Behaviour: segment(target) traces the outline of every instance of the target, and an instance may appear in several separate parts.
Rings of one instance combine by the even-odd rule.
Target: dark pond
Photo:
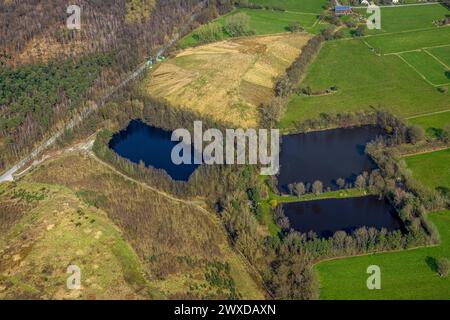
[[[367,197],[340,199],[332,199],[292,203],[287,203],[283,204],[284,213],[290,222],[290,228],[303,233],[313,231],[321,237],[330,237],[337,231],[341,231],[351,232],[363,226],[369,227],[373,227],[379,230],[385,227],[388,231],[401,230],[402,224],[393,207],[385,200],[380,200],[374,196],[368,196]]]
[[[278,177],[279,190],[286,193],[288,184],[297,182],[312,183],[317,180],[322,181],[325,188],[336,189],[336,180],[340,178],[346,179],[349,182],[353,182],[359,174],[365,171],[369,172],[376,168],[376,164],[365,154],[365,147],[367,143],[373,140],[384,132],[380,128],[373,126],[358,127],[290,135],[283,136],[283,141],[281,146],[280,161],[281,166],[280,173]]]
[[[129,123],[127,128],[115,134],[109,144],[110,148],[114,150],[119,155],[137,164],[142,160],[146,166],[150,166],[159,169],[163,169],[170,175],[172,179],[179,181],[187,181],[194,171],[197,169],[198,165],[175,165],[171,159],[172,148],[179,143],[171,141],[171,132],[150,126],[138,120],[134,120]]]

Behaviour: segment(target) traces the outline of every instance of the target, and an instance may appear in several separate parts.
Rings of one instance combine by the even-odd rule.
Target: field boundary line
[[[327,258],[313,263],[313,266],[316,266],[324,262],[328,262],[332,261],[339,260],[354,258],[379,255],[384,254],[395,253],[399,253],[412,251],[422,249],[438,247],[442,245],[441,241],[438,242],[440,243],[435,244],[420,246],[410,248],[393,250],[385,250],[379,251],[360,254],[354,255],[343,256]]]
[[[291,13],[295,14],[306,15],[313,15],[320,16],[320,13],[305,12],[295,11],[286,10],[284,11],[279,11],[282,12]]]
[[[450,146],[446,145],[448,146],[444,146],[433,149],[420,151],[412,153],[407,153],[400,155],[405,158],[412,157],[418,155],[430,154],[431,153],[438,152],[450,149]]]
[[[420,6],[429,5],[433,5],[442,4],[441,0],[437,2],[418,3],[407,4],[391,5],[382,5],[378,7],[383,8],[392,8],[405,7]],[[367,8],[367,6],[354,6],[351,8],[363,9]]]
[[[427,50],[428,49],[423,49],[424,53],[425,52],[433,58],[439,63],[441,64],[448,69],[450,69],[450,67],[447,65],[441,60]]]
[[[441,48],[450,46],[450,44],[446,44],[444,45],[433,46],[427,47],[422,47],[425,49],[430,49]]]
[[[418,49],[410,50],[403,51],[392,53],[383,54],[383,56],[387,56],[400,55],[406,53],[416,52],[420,52],[424,49],[422,48]]]
[[[336,41],[346,41],[358,39],[370,38],[386,36],[393,35],[408,33],[423,31],[438,30],[436,29],[446,28],[450,28],[450,25],[445,25],[447,26],[436,27],[420,28],[416,29],[406,30],[395,32],[388,32],[384,33],[367,35],[359,37],[347,37],[335,40]],[[439,45],[434,47],[447,46],[450,44],[446,44],[444,45]]]
[[[407,120],[415,119],[417,118],[430,116],[450,112],[450,109],[445,110],[439,111],[429,113],[421,114],[408,117],[404,118]]]
[[[314,23],[310,28],[314,28],[318,23],[322,21],[322,20],[319,16]]]
[[[424,80],[429,84],[434,87],[438,87],[440,85],[436,85],[434,84],[425,77],[422,73],[418,71],[416,67],[415,67],[411,64],[404,58],[400,55],[402,54],[396,54],[396,56],[400,58],[403,61],[411,68]]]
[[[450,46],[450,44],[444,44],[446,45],[430,46],[424,47],[416,49],[402,51],[389,53],[383,54],[383,56],[388,56],[393,55],[406,53],[413,52],[417,52],[426,50],[431,49],[443,48],[448,47]]]

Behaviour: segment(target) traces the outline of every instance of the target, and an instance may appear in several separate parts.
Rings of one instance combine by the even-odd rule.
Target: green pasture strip
[[[337,299],[342,300],[352,299],[359,300],[392,299],[450,299],[450,277],[443,279],[436,273],[436,259],[445,257],[450,258],[450,211],[443,211],[429,214],[430,221],[436,225],[440,233],[442,243],[438,246],[421,248],[407,251],[374,254],[366,256],[347,258],[322,262],[315,266],[319,274],[321,289],[319,298],[327,300]],[[367,268],[372,265],[378,265],[381,270],[381,290],[369,290],[366,284],[368,276]]]

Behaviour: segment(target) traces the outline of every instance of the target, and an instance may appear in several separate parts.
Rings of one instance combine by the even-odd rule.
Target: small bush
[[[247,14],[243,13],[237,13],[225,19],[224,29],[226,33],[232,37],[242,36],[247,34],[249,31],[249,26],[250,18]]]
[[[300,32],[304,30],[304,28],[297,22],[294,22],[290,23],[290,24],[288,28],[290,32]]]
[[[441,277],[445,278],[449,275],[450,269],[450,263],[449,259],[445,258],[441,258],[436,261],[437,269],[437,271]]]
[[[218,41],[222,40],[223,38],[222,28],[220,24],[216,23],[211,23],[201,27],[196,33],[195,36],[197,37],[198,41],[202,43],[206,43]]]

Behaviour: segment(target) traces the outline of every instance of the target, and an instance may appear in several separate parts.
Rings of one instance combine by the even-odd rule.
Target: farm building
[[[338,16],[344,15],[348,15],[352,13],[352,8],[349,6],[336,6],[335,9],[335,15]]]

